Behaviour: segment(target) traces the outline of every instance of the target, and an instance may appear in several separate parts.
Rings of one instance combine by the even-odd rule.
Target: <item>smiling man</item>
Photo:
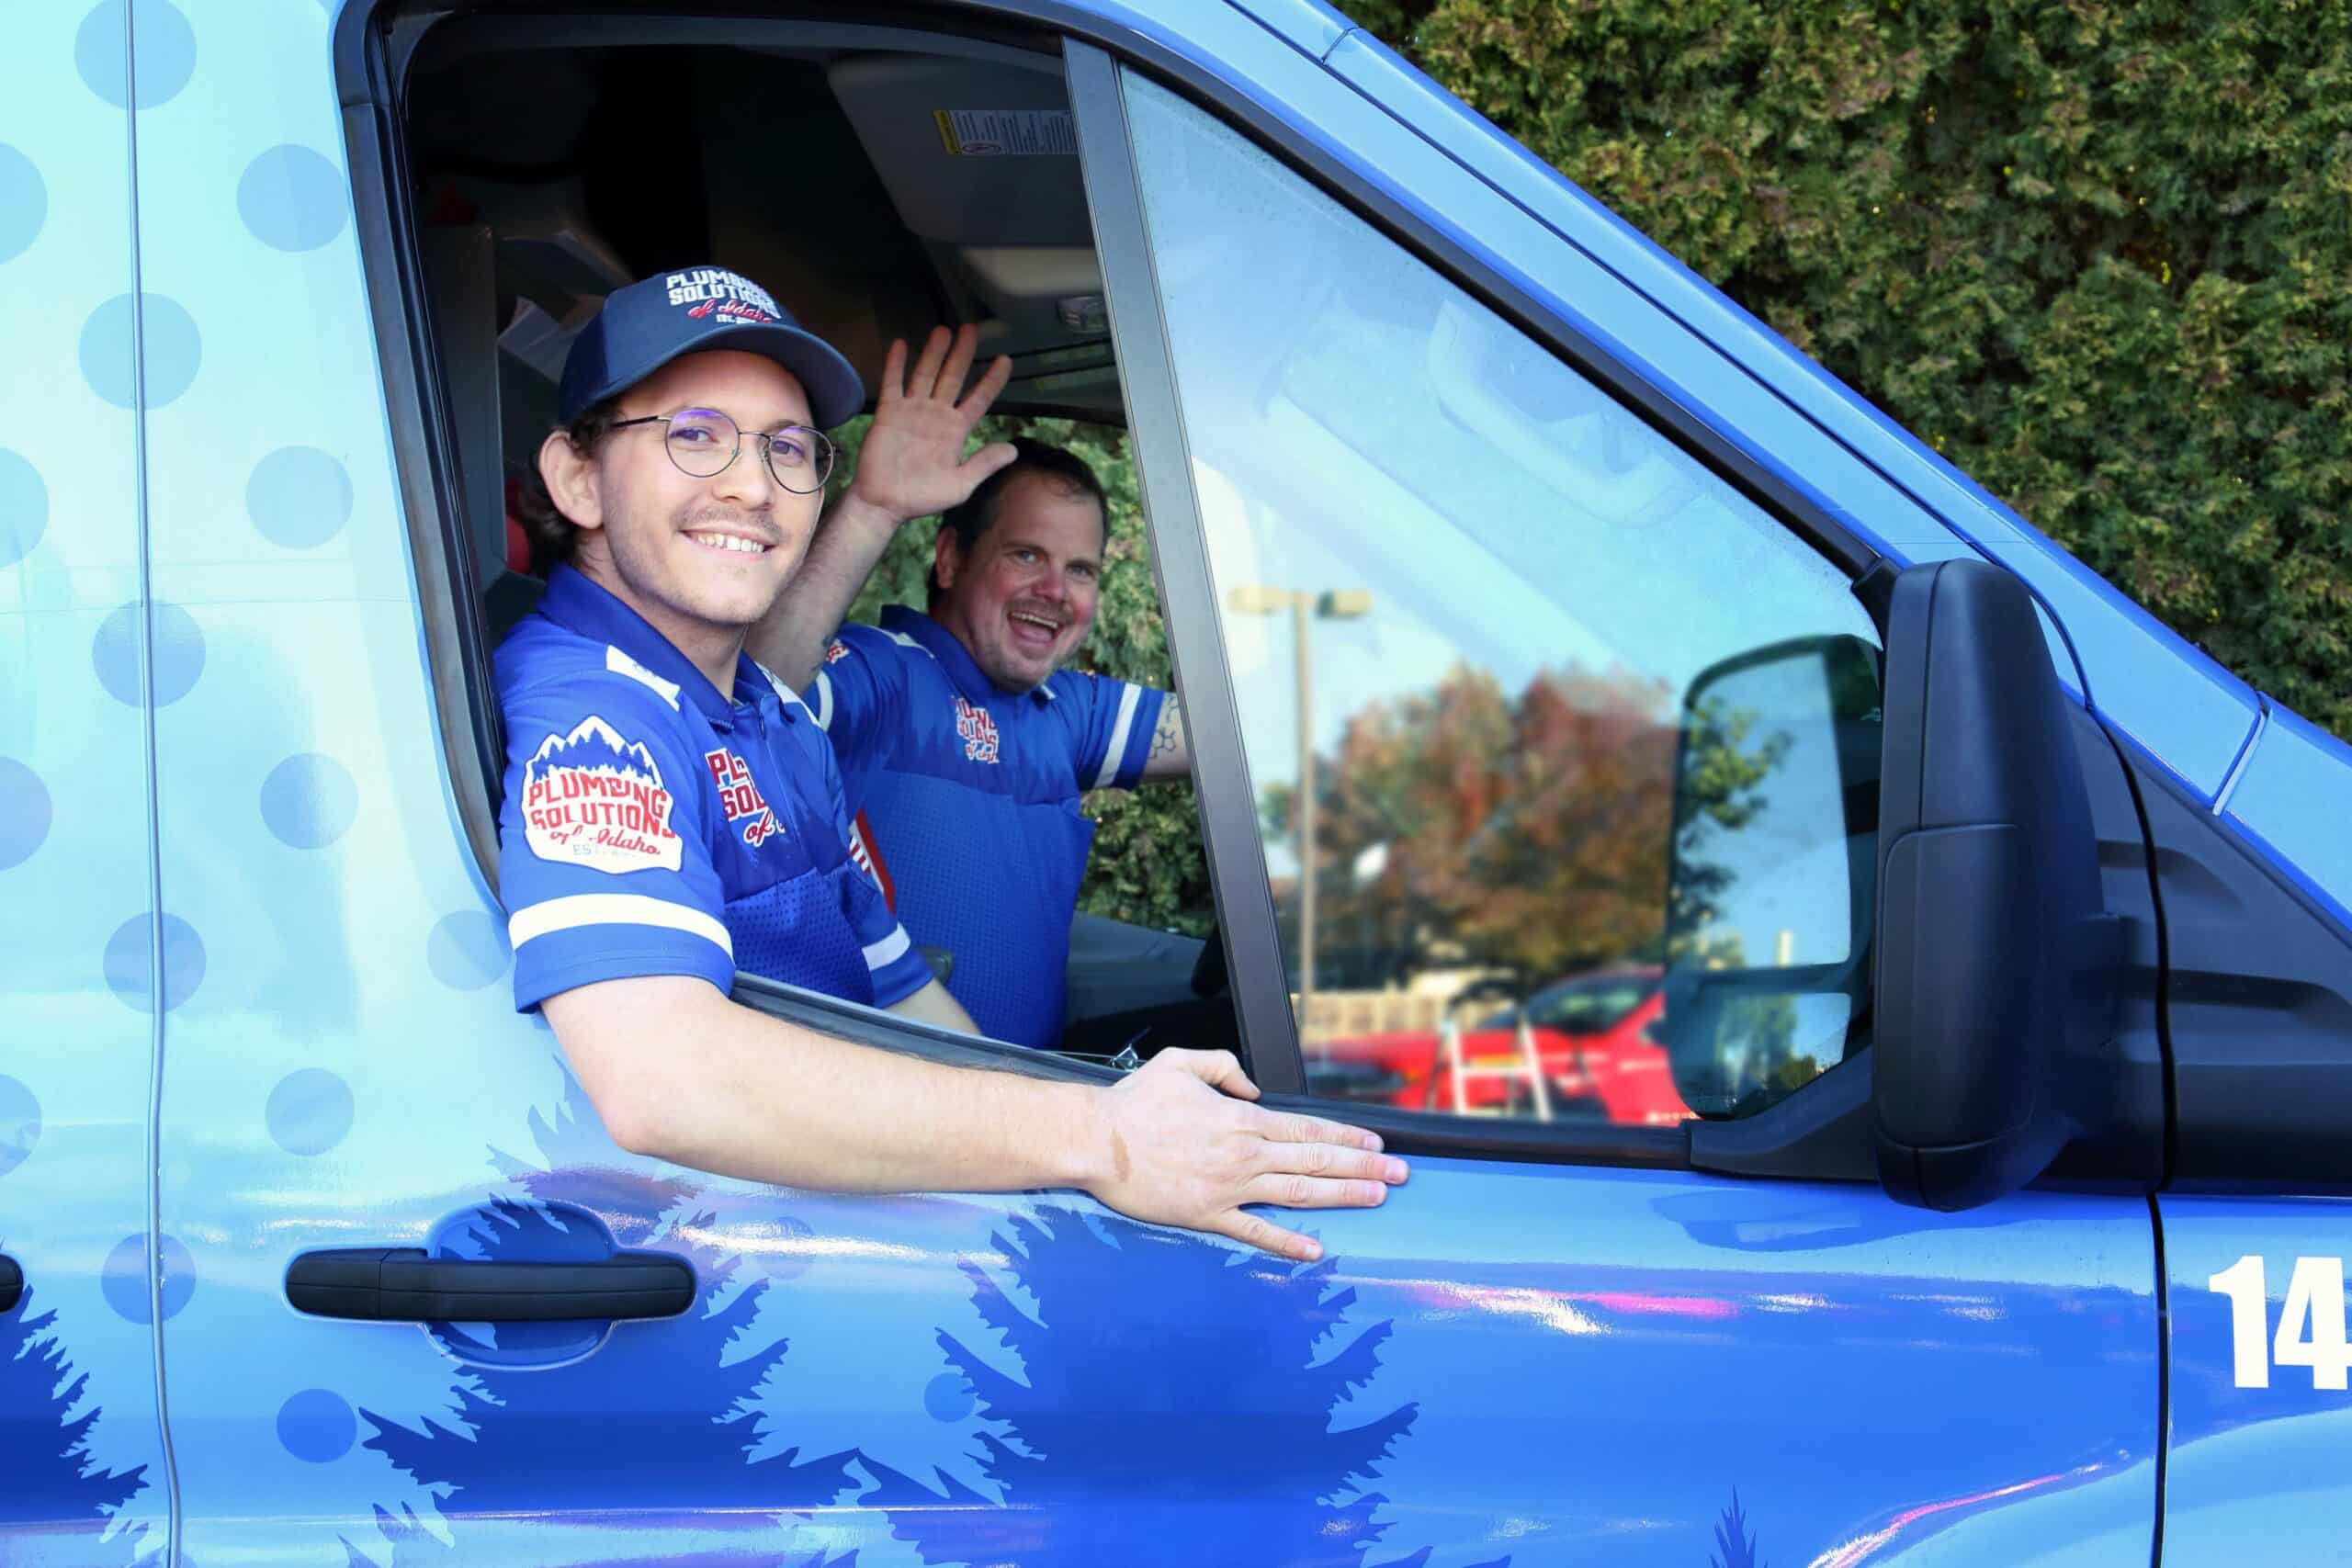
[[[763,657],[793,675],[816,665],[803,695],[834,743],[849,792],[913,940],[955,954],[948,987],[988,1035],[1048,1049],[1062,1036],[1069,933],[1095,825],[1078,809],[1082,792],[1187,775],[1189,761],[1178,702],[1172,694],[1059,668],[1090,633],[1097,605],[1105,547],[1105,496],[1086,463],[1064,450],[1028,440],[982,449],[954,477],[899,446],[867,440],[858,477],[883,503],[869,512],[846,508],[829,518],[804,571],[758,636]],[[901,521],[943,507],[926,611],[891,605],[876,626],[844,626],[818,659],[815,628],[835,624]],[[968,327],[952,338],[935,332],[903,390],[900,357],[888,361],[876,423],[902,398],[978,412],[996,395],[1009,368],[1001,359],[959,403],[948,404],[970,370],[973,334]],[[916,481],[924,472],[960,481],[927,491]]]
[[[754,1181],[844,1191],[1003,1190],[1077,1186],[1131,1216],[1212,1231],[1303,1259],[1320,1249],[1242,1207],[1376,1204],[1406,1171],[1369,1133],[1245,1104],[1258,1093],[1227,1053],[1169,1052],[1112,1087],[971,1070],[854,1044],[740,1005],[728,995],[739,968],[967,1031],[972,1021],[934,980],[848,848],[841,784],[829,743],[802,701],[742,652],[745,639],[799,567],[814,533],[832,451],[822,430],[857,412],[865,394],[854,369],[748,279],[717,267],[653,277],[615,292],[572,348],[538,466],[547,494],[531,517],[536,555],[554,563],[544,599],[497,650],[496,674],[509,739],[499,859],[519,1010],[540,1009],[612,1137],[630,1151]],[[897,479],[918,492],[960,484],[962,434],[976,413],[922,396],[895,398],[876,422]]]

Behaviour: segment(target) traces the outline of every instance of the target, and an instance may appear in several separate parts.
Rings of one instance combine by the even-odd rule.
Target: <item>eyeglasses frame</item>
[[[761,444],[761,459],[776,484],[795,495],[819,494],[824,491],[839,449],[826,434],[810,426],[787,423],[772,431],[749,433]],[[791,483],[775,466],[773,456],[777,436],[795,432],[815,438],[813,450],[822,453],[816,483],[805,491]],[[741,457],[745,431],[732,416],[718,409],[694,411],[722,417],[736,431],[735,444],[726,461],[707,474],[698,474],[686,468],[668,446],[666,427],[663,450],[675,468],[692,478],[711,479],[726,472]],[[616,421],[607,427],[608,431],[657,423],[668,426],[678,414],[658,414]]]

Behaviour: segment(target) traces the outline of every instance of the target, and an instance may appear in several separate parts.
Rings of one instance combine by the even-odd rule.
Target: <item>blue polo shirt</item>
[[[988,1036],[1049,1049],[1062,1035],[1069,935],[1095,825],[1079,811],[1079,796],[1089,788],[1130,787],[1139,779],[1166,694],[1133,683],[1064,670],[1028,693],[1007,693],[994,686],[954,635],[920,612],[892,605],[876,626],[844,626],[806,694],[818,723],[831,737],[854,808],[864,812],[895,892],[897,913],[917,941],[954,953],[949,988]]]
[[[738,969],[853,1000],[888,1006],[922,988],[930,973],[868,874],[851,861],[841,780],[828,742],[803,703],[748,657],[740,657],[730,702],[662,635],[619,600],[569,566],[556,568],[538,607],[499,647],[493,662],[509,743],[500,833],[501,895],[510,914],[516,1007],[526,1011],[548,997],[589,982],[648,975],[696,975],[727,992]]]

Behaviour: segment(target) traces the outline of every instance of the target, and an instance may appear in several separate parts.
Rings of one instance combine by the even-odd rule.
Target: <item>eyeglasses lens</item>
[[[833,457],[832,443],[821,433],[806,427],[786,426],[773,433],[767,440],[767,458],[772,474],[783,487],[797,493],[810,493],[822,488],[830,473]]]
[[[669,456],[679,469],[694,477],[713,477],[725,469],[736,455],[739,444],[739,429],[729,418],[714,411],[688,411],[670,418],[665,442]]]

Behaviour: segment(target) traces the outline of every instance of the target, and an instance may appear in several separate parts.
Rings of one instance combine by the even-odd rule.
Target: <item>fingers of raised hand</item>
[[[935,388],[941,375],[943,362],[948,355],[952,343],[952,336],[944,326],[933,328],[927,336],[908,384],[908,396],[924,400],[935,396]]]
[[[1273,1224],[1255,1215],[1235,1209],[1209,1229],[1273,1255],[1303,1262],[1313,1262],[1321,1257],[1321,1245],[1313,1238]]]
[[[907,346],[903,339],[893,339],[887,351],[880,381],[876,390],[876,399],[877,411],[884,405],[896,401],[903,395]]]
[[[1009,382],[1012,361],[1008,356],[1000,355],[993,359],[980,379],[969,389],[956,405],[958,411],[970,420],[976,421],[984,414]]]
[[[978,330],[970,323],[965,323],[955,329],[948,352],[934,386],[924,389],[927,395],[952,401],[962,389],[977,350]]]

